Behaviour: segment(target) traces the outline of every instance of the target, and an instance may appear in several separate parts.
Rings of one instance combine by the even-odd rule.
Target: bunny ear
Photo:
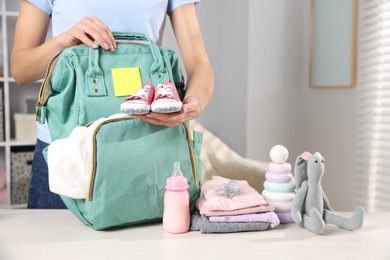
[[[298,156],[295,163],[296,165],[296,166],[303,163],[303,162],[307,162],[310,158],[313,155],[309,152],[305,151],[305,152]]]
[[[308,161],[312,155],[310,152],[305,151],[305,152],[302,153],[299,157],[305,160],[306,161]]]
[[[295,169],[294,173],[295,177],[296,187],[297,191],[299,189],[303,181],[307,180],[307,162],[310,158],[312,155],[312,154],[306,151],[305,152],[298,156],[295,163]]]
[[[323,159],[325,158],[318,152],[315,152],[314,155],[315,156],[319,157]]]

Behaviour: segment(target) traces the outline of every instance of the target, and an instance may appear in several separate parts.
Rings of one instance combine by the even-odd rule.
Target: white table
[[[42,210],[4,209],[0,212],[0,260],[27,259],[48,259],[52,260],[61,259],[105,259],[109,260],[116,259],[216,259],[220,260],[231,259],[245,260],[250,259],[301,259],[365,259],[369,260],[378,259],[390,259],[390,213],[366,213],[364,225],[360,230],[353,232],[343,230],[328,224],[324,234],[319,235],[312,233],[296,224],[285,224],[268,231],[219,234],[202,234],[198,232],[191,232],[177,235],[164,232],[160,223],[137,226],[111,231],[95,231],[83,224],[67,210]],[[351,215],[347,211],[343,215]]]

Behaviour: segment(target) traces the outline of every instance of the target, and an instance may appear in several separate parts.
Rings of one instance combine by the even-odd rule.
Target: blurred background
[[[196,7],[205,43],[215,74],[215,89],[212,101],[198,121],[241,156],[268,163],[270,159],[269,152],[274,145],[283,144],[289,151],[288,162],[294,165],[296,158],[305,151],[314,152],[319,151],[325,158],[326,169],[322,184],[334,210],[352,210],[357,206],[362,206],[368,211],[390,210],[390,195],[388,191],[390,184],[390,57],[390,0],[240,0],[202,0]],[[40,87],[39,81],[26,88],[19,88],[10,74],[8,63],[18,11],[19,1],[11,0],[0,0],[0,67],[0,199],[0,207],[25,207],[31,162],[35,139],[30,130],[35,128],[34,104]],[[178,50],[168,18],[163,45]]]
[[[212,102],[198,121],[242,156],[266,162],[270,162],[269,151],[274,145],[281,144],[287,147],[290,155],[288,161],[293,165],[298,155],[306,151],[313,153],[318,150],[325,158],[326,169],[322,184],[332,206],[337,210],[351,210],[361,205],[368,211],[390,210],[390,197],[386,189],[390,184],[390,87],[389,52],[390,44],[390,2],[386,0],[333,1],[247,0],[243,1],[223,0],[203,0],[197,7],[198,16],[207,50],[215,72],[215,90]],[[355,50],[351,46],[354,57],[356,77],[351,86],[320,87],[310,86],[310,76],[312,32],[314,2],[333,2],[336,8],[328,19],[330,26],[335,18],[335,10],[340,10],[343,2],[351,6],[356,3],[356,34],[351,36],[355,43]],[[173,34],[167,25],[164,44],[176,48]],[[352,10],[345,10],[346,25],[350,25]],[[343,26],[341,19],[331,31]],[[321,53],[326,56],[333,53]]]

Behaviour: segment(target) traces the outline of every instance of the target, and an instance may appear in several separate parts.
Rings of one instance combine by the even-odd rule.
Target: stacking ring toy
[[[269,172],[278,173],[290,173],[291,171],[291,164],[289,163],[278,163],[270,162],[268,165],[268,170]]]

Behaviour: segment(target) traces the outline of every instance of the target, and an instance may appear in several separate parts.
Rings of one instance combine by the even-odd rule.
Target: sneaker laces
[[[174,98],[173,90],[172,85],[166,85],[162,84],[158,86],[157,91],[158,92],[157,95],[159,97],[163,97]]]
[[[148,98],[150,96],[151,90],[151,86],[148,85],[138,90],[137,93],[134,94],[133,97],[146,98]]]

